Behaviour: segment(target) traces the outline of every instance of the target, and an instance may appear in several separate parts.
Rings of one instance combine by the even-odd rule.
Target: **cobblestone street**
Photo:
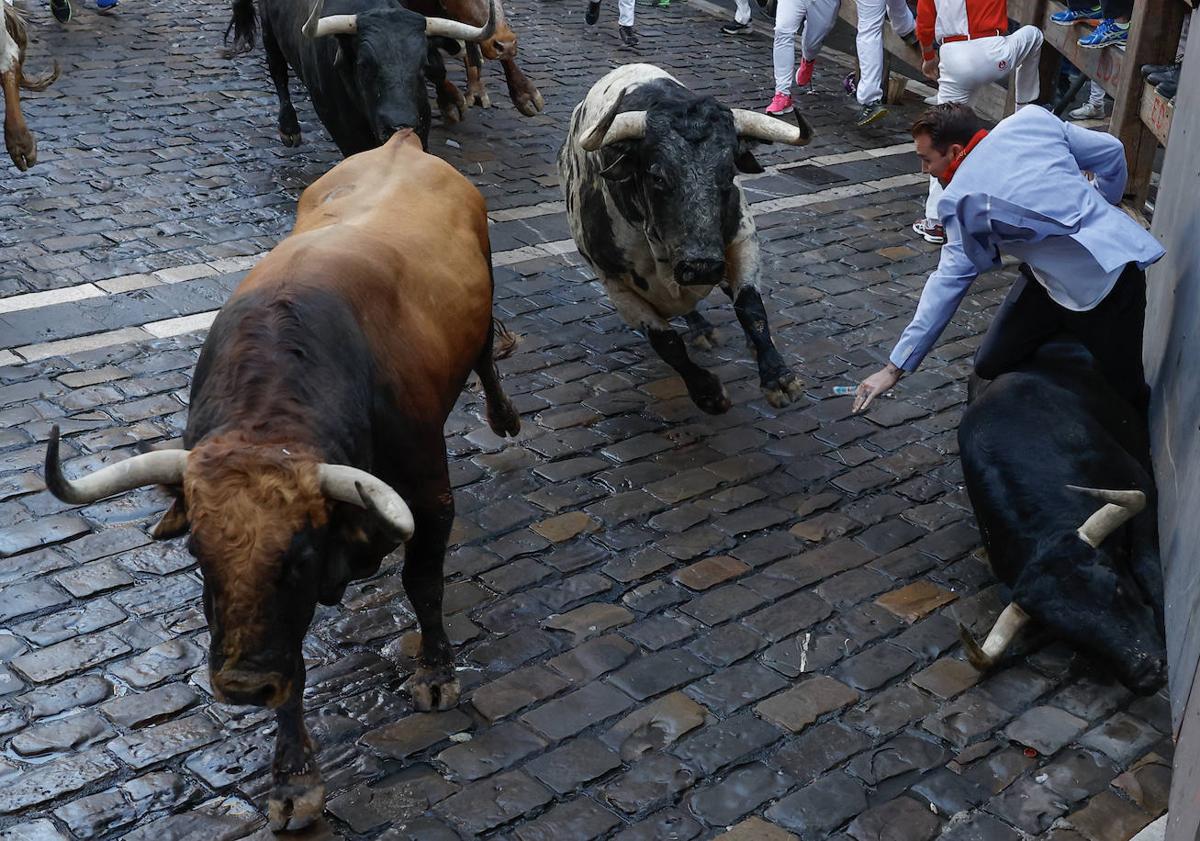
[[[742,179],[762,240],[772,334],[807,388],[795,406],[770,408],[729,302],[715,294],[706,310],[724,344],[695,358],[721,376],[734,407],[723,416],[701,414],[679,379],[614,313],[570,239],[554,163],[572,109],[599,76],[623,62],[652,61],[729,105],[761,109],[770,95],[770,40],[720,35],[719,20],[680,0],[664,11],[638,4],[639,50],[620,49],[612,1],[595,28],[583,26],[583,0],[509,0],[508,18],[521,37],[519,63],[545,96],[545,113],[523,118],[509,102],[498,66],[484,67],[493,106],[448,127],[435,115],[429,148],[473,180],[489,203],[498,315],[521,342],[499,369],[524,425],[515,443],[490,432],[474,381],[445,426],[458,515],[447,560],[446,612],[464,698],[451,712],[416,713],[400,687],[412,671],[417,624],[401,585],[402,551],[317,617],[307,639],[307,717],[328,789],[326,820],[295,838],[400,839],[835,841],[1125,841],[1166,809],[1172,751],[1166,694],[1136,699],[1093,662],[1032,631],[996,672],[982,676],[964,660],[957,624],[983,635],[1007,602],[983,555],[962,482],[955,437],[973,350],[1013,273],[982,276],[928,362],[861,418],[831,390],[877,368],[910,316],[938,250],[910,233],[927,189],[907,131],[919,97],[867,130],[852,127],[857,105],[841,91],[853,58],[827,53],[800,107],[818,135],[808,148],[760,147],[765,174]],[[288,150],[276,136],[277,103],[261,50],[230,60],[220,54],[228,6],[128,0],[109,18],[78,2],[74,22],[60,28],[41,4],[30,4],[32,71],[60,61],[64,76],[45,93],[27,95],[25,114],[39,145],[39,164],[23,175],[6,165],[0,234],[0,839],[263,839],[275,718],[267,711],[216,704],[210,693],[200,576],[182,540],[154,543],[147,534],[169,498],[148,488],[79,509],[44,491],[41,466],[52,424],[61,426],[70,476],[182,435],[192,369],[213,314],[250,266],[290,230],[298,193],[341,158],[292,80],[305,143]],[[461,63],[448,59],[451,79],[465,88]]]

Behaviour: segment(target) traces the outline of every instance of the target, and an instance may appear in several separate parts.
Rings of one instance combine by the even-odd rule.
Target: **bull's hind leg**
[[[515,408],[501,387],[499,376],[495,363],[495,359],[506,357],[515,343],[515,338],[501,327],[501,348],[498,353],[495,347],[497,322],[493,321],[485,347],[474,369],[479,377],[485,395],[487,416],[489,427],[499,436],[515,437],[520,432],[520,418]]]
[[[443,441],[436,439],[425,442],[425,453],[435,452],[440,463],[436,470],[439,475],[422,475],[407,498],[414,517],[414,535],[406,546],[402,581],[417,618],[421,634],[421,642],[417,668],[406,685],[416,709],[422,711],[449,709],[458,703],[460,688],[454,673],[453,650],[444,626],[442,608],[444,588],[444,557],[454,515],[454,505],[449,479]]]
[[[304,676],[302,670],[288,700],[276,710],[277,726],[276,745],[272,766],[273,785],[268,799],[269,826],[272,831],[292,831],[302,829],[317,820],[323,812],[325,799],[325,787],[315,759],[315,749],[303,721],[303,700]]]
[[[279,103],[278,128],[281,140],[285,146],[295,147],[301,144],[301,132],[296,112],[292,103],[288,83],[288,65],[269,24],[264,18],[262,34],[264,50],[266,54],[269,71],[276,90]]]
[[[715,327],[696,309],[684,315],[688,328],[686,335],[689,343],[698,350],[710,350],[719,344]]]

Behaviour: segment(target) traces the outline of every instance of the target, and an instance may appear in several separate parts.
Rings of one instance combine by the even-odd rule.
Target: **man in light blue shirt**
[[[883,369],[861,381],[852,410],[863,412],[876,396],[891,389],[904,373],[914,371],[937,341],[978,274],[1000,266],[1000,250],[1022,259],[1021,276],[1001,305],[975,356],[976,373],[989,380],[1017,366],[1055,333],[1069,331],[1081,340],[1115,389],[1143,413],[1149,400],[1141,358],[1145,302],[1145,268],[1165,254],[1158,242],[1119,208],[1127,177],[1123,146],[1114,136],[1066,124],[1041,107],[1027,106],[986,132],[968,105],[944,104],[925,111],[911,128],[921,166],[945,186],[937,214],[948,235],[937,268],[926,282],[914,318],[902,334]]]

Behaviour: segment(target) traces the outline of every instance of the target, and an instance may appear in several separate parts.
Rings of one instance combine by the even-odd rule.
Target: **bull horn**
[[[1016,602],[1011,602],[1001,613],[982,646],[977,643],[963,624],[959,623],[959,634],[969,661],[979,671],[986,671],[992,667],[1000,656],[1006,650],[1022,627],[1029,621],[1030,617]]]
[[[482,42],[492,37],[495,33],[497,16],[497,0],[489,0],[489,18],[483,27],[478,27],[458,21],[437,17],[427,17],[425,32],[427,37],[439,36],[467,42]]]
[[[808,145],[813,136],[813,131],[807,122],[798,111],[794,112],[797,125],[793,126],[783,120],[744,109],[732,109],[736,132],[739,137],[746,137],[768,142],[783,143],[796,146]]]
[[[618,112],[628,89],[624,89],[618,95],[610,107],[590,129],[581,132],[579,144],[584,151],[591,152],[611,143],[624,140],[644,138],[646,117],[646,111]]]
[[[316,0],[309,17],[302,27],[302,34],[311,39],[330,35],[345,34],[354,34],[357,30],[357,15],[333,15],[322,18],[324,0]]]
[[[1142,511],[1146,504],[1145,494],[1139,490],[1109,490],[1067,485],[1068,489],[1082,493],[1105,502],[1103,506],[1089,517],[1077,531],[1078,537],[1093,548],[1098,548],[1106,538],[1127,521]]]
[[[409,508],[401,496],[385,482],[365,471],[345,465],[321,464],[318,469],[321,490],[327,497],[366,509],[376,514],[397,533],[402,541],[406,541],[412,536],[414,529],[413,517]]]
[[[51,431],[45,462],[45,479],[47,488],[59,500],[72,504],[85,504],[139,487],[158,484],[177,485],[182,483],[188,454],[187,450],[167,450],[144,453],[100,469],[85,477],[70,481],[63,475],[59,455],[60,429],[56,424]]]

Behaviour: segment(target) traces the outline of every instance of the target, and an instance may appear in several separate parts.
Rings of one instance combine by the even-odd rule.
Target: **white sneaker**
[[[1086,101],[1083,105],[1068,112],[1068,117],[1072,120],[1076,120],[1099,119],[1104,117],[1105,113],[1103,104],[1095,105]]]

